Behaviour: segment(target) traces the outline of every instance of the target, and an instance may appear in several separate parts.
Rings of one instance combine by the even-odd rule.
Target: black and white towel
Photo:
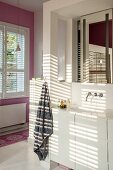
[[[47,82],[44,82],[43,86],[42,84],[42,89],[40,99],[38,108],[37,113],[35,128],[34,133],[35,140],[34,143],[34,151],[38,156],[40,161],[41,160],[45,160],[46,156],[47,158],[48,153],[49,145],[48,147],[49,138],[53,132],[53,121],[52,110],[50,106],[50,98],[49,93],[48,86]]]

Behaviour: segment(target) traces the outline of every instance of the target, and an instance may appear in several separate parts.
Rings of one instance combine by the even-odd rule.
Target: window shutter
[[[6,38],[6,50],[7,52],[5,60],[6,60],[6,78],[5,82],[6,86],[6,91],[5,96],[8,97],[20,96],[25,95],[24,88],[25,90],[25,83],[24,79],[25,73],[25,37],[23,33],[18,32],[18,30],[14,29],[16,30],[10,31],[9,27],[8,29],[7,27]],[[16,51],[17,45],[18,44],[19,44],[21,51]]]
[[[29,47],[28,49],[29,43],[29,30],[28,28],[20,27],[10,24],[2,22],[0,22],[0,98],[12,98],[23,97],[28,95],[29,79],[29,54]],[[21,50],[20,51],[16,51],[18,43],[19,45]]]

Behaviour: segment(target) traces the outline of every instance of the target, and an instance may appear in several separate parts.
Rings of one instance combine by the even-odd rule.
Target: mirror
[[[112,79],[113,74],[111,73],[113,72],[112,65],[112,9],[108,10],[107,10],[100,12],[81,17],[80,22],[80,34],[81,54],[81,82],[94,83],[111,83],[113,82]]]

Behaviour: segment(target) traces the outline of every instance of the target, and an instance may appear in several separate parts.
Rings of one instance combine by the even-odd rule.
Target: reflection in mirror
[[[80,42],[81,44],[80,39],[80,20],[78,20],[77,23],[77,32],[78,38],[77,36],[77,41],[78,47],[77,45],[78,50],[77,51],[78,53],[77,66],[78,73],[77,80],[79,83],[81,80],[81,55],[80,51],[81,53],[80,46]]]
[[[83,73],[83,78],[82,82],[97,83],[111,83],[112,81],[112,10],[106,10],[106,11],[93,14],[86,16],[82,18],[82,30],[81,28],[82,35],[82,39],[83,45],[82,43],[81,49],[83,57],[83,70],[82,75]]]
[[[105,21],[94,23],[89,24],[89,82],[102,83],[111,83],[111,76],[110,62],[112,59],[112,20]],[[108,48],[109,52],[106,57],[107,50],[106,47],[108,44]],[[106,38],[106,34],[108,35]],[[107,30],[108,29],[110,30]],[[106,42],[107,41],[109,42]]]

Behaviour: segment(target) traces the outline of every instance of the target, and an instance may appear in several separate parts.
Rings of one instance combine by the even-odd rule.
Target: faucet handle
[[[103,97],[103,93],[99,93],[99,97]]]
[[[97,92],[95,92],[94,95],[95,97],[98,96]]]

